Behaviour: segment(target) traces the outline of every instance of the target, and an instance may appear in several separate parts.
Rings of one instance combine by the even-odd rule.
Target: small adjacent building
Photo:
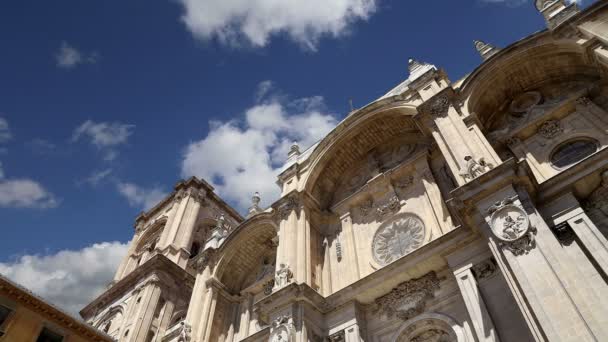
[[[5,342],[107,342],[115,341],[111,337],[95,329],[83,321],[68,314],[54,306],[17,284],[0,275],[0,341]]]

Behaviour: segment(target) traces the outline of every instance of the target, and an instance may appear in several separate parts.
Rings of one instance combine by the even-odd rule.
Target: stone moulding
[[[426,308],[427,303],[435,297],[435,291],[440,288],[440,281],[435,272],[432,271],[419,278],[413,279],[403,282],[386,294],[376,299],[374,305],[374,311],[379,314],[389,318],[397,317],[405,321],[422,313]]]
[[[508,197],[492,205],[488,210],[488,214],[490,214],[490,227],[493,234],[497,238],[499,247],[508,250],[515,256],[526,254],[537,245],[534,238],[536,230],[530,223],[528,215],[519,205],[515,204],[516,196],[512,197]]]

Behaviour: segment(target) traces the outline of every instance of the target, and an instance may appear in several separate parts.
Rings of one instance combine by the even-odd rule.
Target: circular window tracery
[[[596,140],[588,138],[581,138],[568,141],[558,146],[551,154],[550,161],[553,166],[557,168],[563,168],[571,165],[591,155],[597,151],[599,145]]]
[[[422,221],[416,216],[408,213],[407,215],[399,216],[384,224],[376,231],[372,243],[372,253],[376,262],[383,266],[392,262],[420,247],[424,241],[425,231],[425,227]]]

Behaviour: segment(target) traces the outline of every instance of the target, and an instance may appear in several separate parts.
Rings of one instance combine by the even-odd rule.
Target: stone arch
[[[391,340],[395,342],[408,342],[412,341],[419,342],[425,341],[444,342],[470,342],[465,333],[464,329],[452,318],[442,313],[424,313],[407,321],[394,335]]]
[[[460,89],[469,112],[475,113],[483,125],[487,127],[491,123],[493,116],[499,114],[512,99],[519,94],[535,90],[544,85],[552,83],[560,83],[577,81],[582,83],[595,81],[600,79],[600,69],[592,63],[592,58],[587,55],[587,51],[573,40],[564,39],[556,40],[548,32],[541,32],[513,44],[501,50],[490,59],[481,64],[463,83]]]
[[[318,144],[310,157],[310,170],[307,174],[302,184],[302,189],[311,194],[323,209],[330,205],[332,199],[324,198],[323,194],[332,194],[339,184],[340,180],[346,171],[358,162],[365,159],[370,151],[382,144],[398,137],[406,139],[410,137],[412,141],[419,141],[427,139],[412,118],[417,112],[416,107],[406,102],[400,102],[386,103],[380,100],[380,104],[376,103],[355,113],[348,117],[342,122]]]
[[[125,309],[124,304],[120,304],[122,305],[117,305],[112,307],[100,318],[95,326],[96,329],[103,331],[107,333],[111,333],[120,328],[122,324],[122,320],[124,315]],[[107,332],[106,327],[108,327]]]
[[[138,239],[137,244],[135,250],[137,254],[143,252],[145,247],[155,242],[158,242],[163,231],[167,221],[167,217],[162,217],[154,222],[150,227],[148,227]]]
[[[231,292],[235,294],[248,285],[246,281],[250,280],[251,272],[255,273],[259,272],[263,262],[270,254],[276,254],[275,239],[277,235],[277,225],[272,216],[266,212],[258,215],[247,221],[230,234],[220,248],[216,251],[218,258],[214,271],[214,276]]]

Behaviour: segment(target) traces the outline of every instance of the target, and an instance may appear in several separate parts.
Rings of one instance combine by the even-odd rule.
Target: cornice
[[[80,311],[80,315],[84,317],[90,317],[94,315],[98,306],[103,306],[111,303],[122,296],[126,293],[135,289],[143,281],[153,280],[155,274],[166,274],[170,279],[174,279],[178,285],[185,287],[191,290],[193,287],[195,279],[193,276],[163,255],[156,254],[142,265],[137,268],[121,279],[93,300],[84,308]]]
[[[140,221],[145,221],[152,217],[170,202],[176,200],[181,196],[190,195],[194,197],[199,202],[203,203],[205,199],[212,201],[234,218],[235,218],[238,224],[245,220],[239,213],[214,192],[214,188],[203,179],[200,179],[196,177],[190,177],[189,179],[178,181],[174,187],[174,191],[169,194],[165,198],[152,208],[146,212],[142,212],[135,218],[135,226],[137,226]],[[198,190],[197,192],[193,192],[193,190]]]
[[[69,331],[77,334],[89,341],[99,342],[98,341],[110,342],[115,340],[112,337],[90,326],[83,321],[68,314],[42,299],[23,287],[15,283],[0,275],[0,293],[1,293],[12,300],[42,316],[47,320],[52,322],[64,328]]]

